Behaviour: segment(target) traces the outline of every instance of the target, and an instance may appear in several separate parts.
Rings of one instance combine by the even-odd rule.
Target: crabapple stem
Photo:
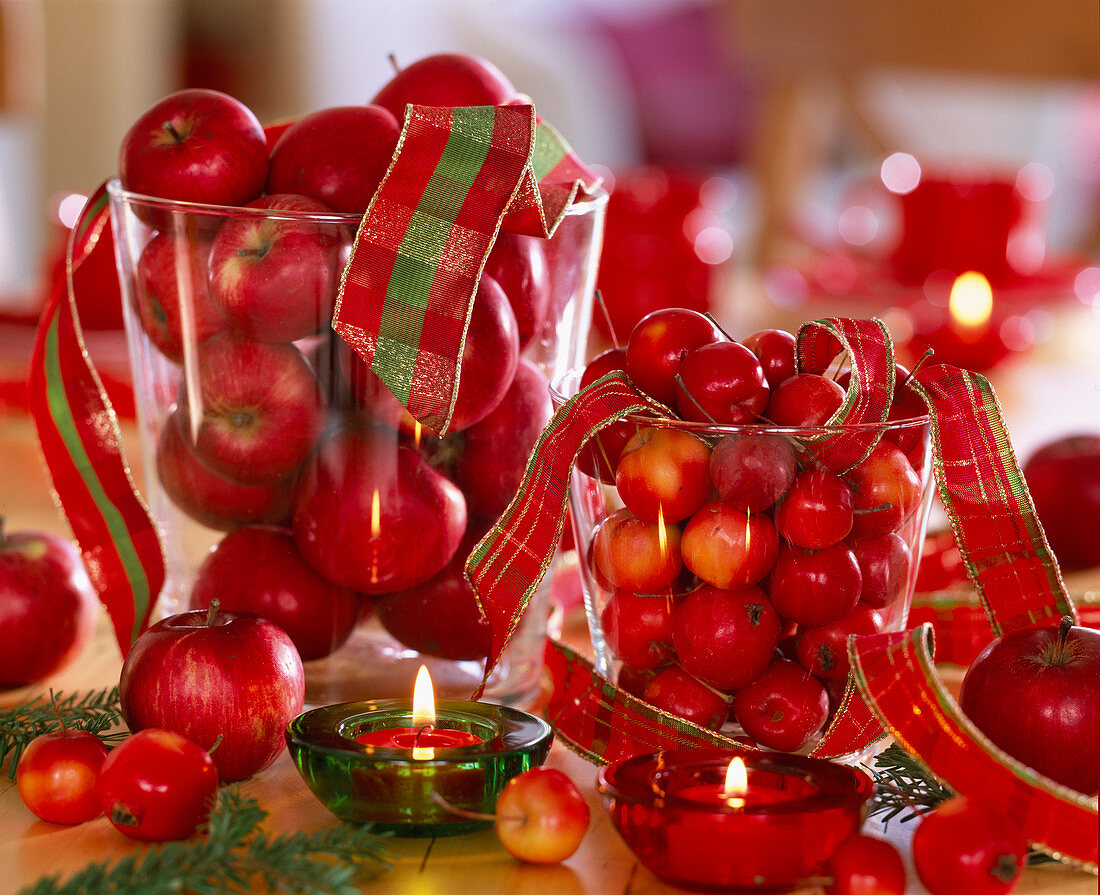
[[[50,704],[57,718],[62,735],[67,736],[68,732],[64,719],[56,700],[55,693],[52,687],[49,687]]]
[[[934,354],[934,349],[928,347],[914,365],[908,376],[904,379],[901,385],[907,385],[916,375],[921,368]]]
[[[220,608],[220,600],[217,598],[213,598],[209,606],[206,621],[206,626],[213,627],[216,615]]]
[[[703,314],[719,331],[728,341],[736,341],[730,334],[716,319],[709,311]]]
[[[517,815],[505,815],[476,812],[461,808],[452,804],[443,796],[439,792],[433,791],[431,795],[432,800],[449,812],[468,819],[489,821],[494,822],[499,819],[523,823],[525,819]]]
[[[401,68],[397,60],[396,53],[390,52],[387,57],[390,63],[394,70],[395,74],[399,74],[401,72]]]
[[[862,515],[892,509],[894,505],[890,502],[885,502],[881,504],[873,507],[858,508],[853,510],[853,515]]]
[[[614,348],[619,349],[622,347],[611,319],[610,314],[601,290],[597,289],[593,291],[595,300],[600,309]]]
[[[676,383],[680,386],[684,393],[689,399],[695,407],[701,413],[713,424],[718,422],[701,406],[688,389],[684,383],[680,374],[678,372],[674,378]]]

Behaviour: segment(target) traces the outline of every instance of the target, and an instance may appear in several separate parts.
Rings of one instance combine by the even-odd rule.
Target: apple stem
[[[1055,665],[1065,664],[1071,658],[1067,653],[1066,647],[1068,635],[1074,624],[1074,618],[1068,614],[1061,617],[1056,641],[1051,656],[1050,664]]]
[[[717,320],[709,311],[703,314],[719,331],[728,341],[736,341],[732,336]]]
[[[861,508],[853,510],[853,515],[861,515],[873,513],[891,509],[893,508],[893,504],[890,502],[885,502],[881,504],[873,507]]]
[[[394,70],[395,74],[400,74],[401,70],[402,70],[397,60],[396,54],[391,51],[388,55],[388,59],[390,63]]]
[[[183,137],[176,128],[174,124],[171,120],[163,121],[161,127],[170,134],[172,138],[178,142],[183,141]]]
[[[211,627],[214,625],[216,615],[220,608],[220,600],[217,598],[213,598],[209,606],[206,621],[206,626]]]
[[[493,822],[499,819],[522,823],[526,820],[522,816],[514,815],[505,815],[476,812],[461,808],[451,803],[443,796],[439,792],[433,791],[431,795],[432,800],[449,812],[461,817],[474,820],[481,820]]]
[[[932,357],[934,353],[934,348],[928,347],[915,364],[909,374],[901,384],[906,385],[915,377],[917,373]]]

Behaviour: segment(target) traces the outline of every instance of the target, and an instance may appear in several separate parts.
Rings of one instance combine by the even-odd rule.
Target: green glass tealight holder
[[[394,742],[407,742],[407,731],[414,730],[411,699],[391,699],[343,703],[312,709],[292,720],[285,731],[289,752],[304,780],[320,801],[342,821],[373,824],[377,830],[407,837],[446,836],[489,827],[491,821],[464,816],[456,811],[491,815],[501,790],[511,778],[544,762],[554,737],[551,727],[538,717],[510,706],[459,700],[436,700],[433,732],[457,734],[454,739],[471,742],[467,745],[420,748],[374,744],[357,739],[384,741],[392,730]]]

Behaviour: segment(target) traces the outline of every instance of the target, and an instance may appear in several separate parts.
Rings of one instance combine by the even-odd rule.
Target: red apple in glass
[[[676,523],[693,514],[714,493],[709,474],[711,450],[705,441],[682,429],[646,426],[639,428],[635,435],[624,445],[617,463],[615,480],[619,496],[625,506],[636,516],[646,522],[657,523],[662,519],[667,523]]]
[[[632,382],[646,394],[671,407],[676,407],[677,387],[675,379],[688,352],[701,345],[722,341],[725,337],[711,320],[699,312],[682,308],[670,308],[652,312],[641,319],[632,330],[627,344],[626,369]]]
[[[790,441],[778,435],[748,434],[724,436],[715,446],[710,459],[710,475],[719,497],[730,506],[751,513],[761,512],[774,505],[790,488],[797,474],[797,455]]]
[[[575,852],[588,829],[590,812],[587,802],[571,779],[560,770],[546,767],[536,767],[514,777],[505,785],[495,804],[495,832],[502,845],[514,857],[525,862],[537,864],[555,864],[567,859]]]
[[[644,686],[641,698],[656,707],[712,730],[719,730],[729,714],[728,697],[693,676],[676,664],[664,667],[655,673]]]
[[[768,402],[770,390],[758,359],[748,348],[734,341],[719,341],[697,346],[688,351],[681,363],[676,381],[676,405],[682,418],[690,421],[735,424],[756,422]]]
[[[191,444],[187,421],[178,410],[174,410],[167,418],[156,444],[155,463],[161,487],[175,505],[187,515],[209,528],[226,531],[248,523],[283,523],[289,520],[291,501],[295,477],[291,476],[256,484],[240,483],[214,472],[197,458]]]
[[[898,529],[919,506],[922,495],[921,480],[901,449],[890,441],[880,440],[866,459],[845,474],[844,478],[852,489],[854,514],[852,534],[857,537],[877,537]]]
[[[1045,531],[1049,545],[1063,568],[1073,570],[1089,568],[1100,564],[1100,538],[1096,534],[1100,527],[1100,434],[1080,434],[1062,437],[1041,446],[1026,461],[1023,470],[1036,510]]]
[[[378,596],[374,602],[375,615],[384,628],[403,645],[422,653],[452,660],[484,660],[491,648],[491,629],[482,615],[472,588],[464,573],[466,559],[485,532],[485,526],[477,525],[468,531],[454,556],[443,570],[424,582],[408,589]]]
[[[183,360],[185,339],[197,346],[229,325],[220,309],[211,299],[208,286],[208,261],[211,243],[204,239],[156,233],[146,245],[136,265],[134,300],[139,321],[154,347],[170,360],[181,364]],[[182,258],[187,262],[184,266],[179,265]]]
[[[551,296],[551,284],[543,239],[505,231],[500,231],[486,261],[483,274],[491,277],[501,286],[516,317],[521,351],[540,335],[548,315]]]
[[[808,551],[784,541],[780,545],[768,583],[768,592],[775,607],[785,619],[796,621],[801,626],[817,626],[826,624],[843,616],[854,608],[859,599],[862,586],[861,572],[854,554],[843,542],[817,551]]]
[[[734,591],[704,585],[678,602],[672,613],[672,641],[679,663],[686,671],[707,683],[724,690],[734,690],[747,684],[762,673],[773,657],[782,632],[780,617],[762,589],[752,587]]]
[[[797,752],[822,730],[828,716],[829,700],[824,686],[799,664],[776,656],[757,678],[735,691],[731,708],[742,728],[760,746],[787,752]]]
[[[1057,624],[1015,629],[992,641],[972,663],[963,680],[958,703],[966,715],[996,745],[1026,765],[1064,785],[1088,795],[1096,795],[1100,784],[1100,659],[1100,631],[1074,625],[1072,617],[1066,616]]]
[[[92,638],[99,616],[99,601],[73,542],[45,531],[3,531],[4,520],[0,516],[0,690],[21,687],[46,678],[72,662],[84,649]]]
[[[516,90],[507,77],[491,62],[478,56],[456,53],[441,53],[425,57],[398,69],[397,73],[374,96],[370,103],[388,109],[399,122],[404,122],[406,104],[432,106],[469,106],[506,104],[515,98]]]
[[[199,567],[191,593],[191,607],[204,610],[217,598],[225,610],[254,613],[273,622],[287,632],[304,662],[325,657],[345,643],[356,625],[360,612],[360,598],[356,593],[322,578],[301,557],[289,529],[277,526],[246,526],[229,533],[213,547]]]
[[[894,604],[905,596],[911,567],[911,552],[908,544],[896,531],[878,537],[849,539],[848,544],[855,555],[861,571],[862,585],[860,601],[882,610]]]
[[[794,335],[784,330],[776,329],[764,329],[753,333],[741,340],[741,344],[753,352],[758,358],[770,388],[774,388],[782,381],[794,375],[796,371],[795,353],[796,349],[796,341]]]
[[[884,619],[880,611],[861,601],[849,612],[837,619],[819,626],[800,626],[795,645],[795,657],[804,668],[817,677],[827,680],[843,681],[847,679],[850,668],[847,646],[847,636],[879,633],[885,629]]]
[[[123,664],[119,686],[121,712],[131,731],[158,727],[176,732],[212,752],[221,781],[243,780],[270,764],[285,746],[284,727],[303,709],[304,677],[301,659],[288,634],[276,624],[254,614],[219,610],[215,602],[209,608],[172,615],[149,628],[134,642]]]
[[[775,508],[774,518],[777,531],[791,543],[806,549],[821,549],[840,542],[849,534],[853,525],[853,496],[850,489],[839,476],[823,469],[806,469],[798,474],[783,499]]]
[[[225,332],[203,343],[196,366],[197,395],[191,396],[185,388],[180,393],[180,410],[188,427],[194,430],[194,452],[213,472],[244,484],[260,484],[277,480],[295,472],[312,451],[325,424],[325,403],[312,367],[301,352],[292,344],[259,342]]]
[[[255,212],[228,217],[216,233],[210,255],[210,289],[213,297],[231,323],[243,334],[269,342],[291,342],[318,332],[330,321],[350,236],[339,223],[309,220],[307,216],[332,215],[332,210],[317,200],[289,194],[263,196],[246,205]]]
[[[771,422],[779,426],[820,426],[826,423],[843,404],[845,396],[844,389],[834,380],[820,374],[798,373],[778,383],[771,391],[764,415]]]
[[[329,107],[307,114],[287,129],[272,149],[267,184],[267,193],[302,195],[319,201],[337,212],[363,213],[388,169],[400,132],[400,124],[390,111],[375,105]]]
[[[591,547],[593,564],[598,574],[613,586],[639,593],[662,593],[676,581],[683,567],[680,546],[681,536],[678,526],[647,523],[633,516],[626,508],[622,508],[601,521],[594,531]]]
[[[262,194],[268,173],[268,149],[263,129],[256,117],[244,104],[226,94],[207,89],[186,89],[171,94],[158,101],[137,119],[122,139],[119,156],[119,175],[123,188],[137,193],[167,199],[226,206],[244,205]]]
[[[455,482],[463,492],[471,516],[481,519],[495,519],[506,509],[522,482],[530,454],[553,412],[547,381],[538,368],[525,359],[520,359],[515,375],[502,400],[487,416],[468,428],[444,439],[445,449],[451,456],[449,466]]]
[[[373,594],[402,590],[424,582],[440,571],[454,557],[467,525],[466,501],[456,486],[426,462],[393,431],[379,426],[348,425],[328,433],[304,468],[295,493],[292,525],[296,542],[304,558],[322,577],[353,590]]]
[[[719,500],[711,500],[704,504],[686,523],[680,543],[684,565],[701,579],[718,588],[736,589],[753,586],[763,580],[774,564],[779,546],[779,539],[771,518],[765,514],[751,514],[730,506]]]
[[[625,665],[635,669],[654,669],[668,662],[672,657],[672,618],[673,598],[668,594],[649,595],[620,589],[613,592],[600,615],[601,628],[613,655]]]

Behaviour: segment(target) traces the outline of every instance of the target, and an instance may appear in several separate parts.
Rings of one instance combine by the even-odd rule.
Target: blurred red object
[[[637,321],[652,311],[669,307],[682,307],[704,312],[709,310],[717,269],[733,255],[732,237],[722,214],[734,204],[735,188],[731,181],[720,175],[694,173],[658,167],[647,167],[613,172],[597,286],[607,312],[596,306],[593,322],[599,332],[623,346]]]

